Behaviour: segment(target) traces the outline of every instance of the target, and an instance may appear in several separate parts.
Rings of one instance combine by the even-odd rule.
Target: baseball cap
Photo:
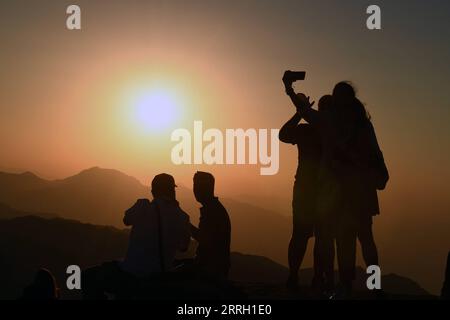
[[[173,176],[166,173],[162,173],[155,176],[152,181],[151,185],[152,189],[159,189],[172,188],[177,187],[174,180]]]

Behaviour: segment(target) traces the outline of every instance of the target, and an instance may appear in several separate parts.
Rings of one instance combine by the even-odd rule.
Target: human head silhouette
[[[344,112],[346,119],[355,123],[363,123],[371,119],[365,108],[363,103],[356,97],[356,92],[352,84],[346,81],[343,81],[336,84],[333,91],[333,103],[337,108],[338,112]]]
[[[333,90],[333,99],[338,103],[346,103],[350,102],[354,99],[356,98],[356,93],[354,88],[349,82],[343,81],[336,84]]]
[[[160,198],[166,198],[174,200],[176,199],[176,195],[175,190],[176,185],[173,176],[163,173],[155,176],[151,184],[151,193],[155,199]]]
[[[194,195],[197,201],[201,203],[205,202],[214,197],[214,190],[215,180],[213,175],[209,173],[205,172],[197,171],[193,178],[193,187]]]
[[[332,96],[330,95],[325,95],[321,97],[318,104],[318,109],[320,112],[325,111],[327,111],[331,109],[333,104]]]

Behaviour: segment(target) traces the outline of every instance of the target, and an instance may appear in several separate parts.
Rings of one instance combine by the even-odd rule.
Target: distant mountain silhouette
[[[288,268],[275,262],[267,257],[259,256],[237,253],[233,253],[231,260],[230,276],[233,280],[242,282],[255,283],[277,284],[284,283],[288,275]]]
[[[120,225],[123,212],[138,198],[148,195],[148,188],[144,187],[138,180],[114,170],[93,168],[83,171],[76,175],[60,180],[44,180],[31,173],[16,174],[0,173],[0,188],[7,191],[0,193],[0,201],[18,210],[40,212],[56,212],[66,218],[104,225]]]
[[[62,298],[71,299],[80,298],[80,292],[65,290],[66,277],[65,270],[68,265],[75,264],[83,268],[106,261],[119,259],[124,255],[128,240],[128,232],[111,227],[99,226],[81,223],[77,221],[58,218],[48,219],[32,216],[27,216],[6,220],[0,220],[0,299],[13,299],[19,296],[24,286],[30,283],[35,271],[41,267],[46,267],[53,272],[61,289]],[[232,264],[230,278],[252,298],[296,298],[284,290],[284,282],[287,272],[285,267],[265,257],[233,253],[231,258]],[[382,278],[383,286],[391,293],[400,294],[404,296],[419,296],[432,297],[412,280],[394,275],[387,275]],[[310,279],[312,269],[301,270],[301,278]]]
[[[21,211],[32,212],[55,212],[61,217],[99,225],[107,225],[123,228],[122,220],[124,211],[132,205],[139,198],[150,197],[150,188],[141,184],[138,180],[115,170],[93,167],[65,179],[49,181],[41,178],[29,172],[21,174],[0,173],[0,189],[8,191],[0,193],[0,202]],[[230,199],[220,199],[228,210],[232,223],[232,249],[237,251],[267,256],[281,263],[286,263],[286,245],[289,241],[291,224],[289,218],[259,207]],[[180,186],[177,190],[177,197],[182,207],[191,217],[194,223],[198,222],[199,210],[199,205],[195,200],[191,189]]]
[[[20,217],[32,215],[41,217],[46,218],[54,218],[59,217],[55,214],[51,213],[44,213],[30,212],[22,211],[12,208],[9,206],[2,203],[0,203],[0,219],[10,219],[18,217]]]
[[[17,211],[30,213],[43,212],[54,213],[61,217],[99,225],[108,225],[123,228],[122,219],[124,210],[131,206],[137,198],[150,197],[150,188],[134,178],[115,170],[102,169],[96,167],[81,172],[69,178],[58,180],[45,180],[30,172],[20,174],[0,173],[0,202]],[[375,219],[375,229],[384,271],[402,270],[409,277],[417,279],[431,292],[436,293],[441,289],[444,270],[443,261],[448,253],[448,231],[449,219],[442,201],[449,202],[448,197],[440,196],[430,201],[420,198],[421,194],[406,194],[398,198],[388,192],[381,194],[383,206],[391,210],[383,210],[382,215]],[[290,206],[289,202],[283,207],[281,200],[274,199],[275,205],[270,197],[243,195],[236,194],[233,198],[220,198],[228,210],[232,223],[232,250],[240,252],[265,256],[283,265],[287,265],[287,246],[291,231],[291,212],[281,208]],[[181,185],[177,190],[177,196],[183,209],[191,216],[193,222],[197,224],[200,205],[195,201],[192,190]],[[411,205],[408,199],[414,197],[421,200],[421,205]],[[311,254],[307,254],[305,265],[311,265]],[[426,214],[433,207],[433,218]],[[429,236],[419,238],[411,235],[424,234]],[[358,264],[363,264],[358,254]]]
[[[274,195],[260,194],[234,194],[230,196],[233,199],[243,202],[253,204],[257,204],[258,207],[265,208],[270,208],[271,211],[278,213],[283,216],[290,218],[292,213],[291,193],[287,193],[284,197]]]
[[[246,289],[251,291],[251,296],[259,298],[271,298],[275,297],[282,298],[293,298],[292,294],[286,291],[283,285],[288,275],[288,269],[284,266],[276,263],[266,257],[234,253],[232,257],[232,267],[230,272],[230,276],[233,280],[245,284]],[[394,274],[382,275],[382,286],[388,293],[397,297],[401,296],[432,297],[429,293],[413,280]],[[367,276],[363,269],[358,266],[356,274],[355,289],[363,298],[365,292],[367,296],[366,282]],[[302,286],[308,286],[313,276],[313,268],[300,269],[299,277]],[[338,278],[337,271],[336,278]]]
[[[30,172],[18,173],[10,173],[0,172],[0,186],[2,190],[2,194],[1,195],[2,199],[7,199],[10,197],[15,197],[19,193],[25,192],[33,190],[39,189],[46,186],[50,182],[40,178],[34,174]]]

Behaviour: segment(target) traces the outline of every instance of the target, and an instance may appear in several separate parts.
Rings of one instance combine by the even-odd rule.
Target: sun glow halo
[[[134,121],[143,129],[146,131],[161,131],[173,126],[180,117],[180,114],[182,110],[181,106],[181,102],[178,96],[174,91],[164,88],[149,88],[151,89],[142,90],[133,97],[132,105]]]

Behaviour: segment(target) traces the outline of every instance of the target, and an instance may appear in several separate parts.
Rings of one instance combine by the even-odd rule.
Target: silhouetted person
[[[315,234],[316,238],[314,249],[314,272],[313,287],[322,287],[325,281],[327,287],[333,286],[333,268],[334,252],[332,235],[325,229],[318,216],[316,208],[319,183],[319,173],[322,155],[322,144],[320,135],[316,127],[306,123],[299,123],[302,117],[298,111],[289,121],[284,124],[279,133],[279,138],[282,142],[297,145],[298,153],[298,164],[294,182],[292,208],[293,212],[293,228],[288,250],[288,257],[290,273],[287,283],[288,287],[294,289],[298,288],[298,272],[303,260],[306,251],[309,238]],[[319,104],[319,112],[331,107],[331,95],[321,97]],[[326,273],[326,280],[322,279]]]
[[[86,270],[83,275],[83,282],[82,287],[85,298],[105,298],[104,292],[109,292],[121,296],[131,294],[137,284],[151,277],[157,281],[160,273],[171,271],[177,250],[186,251],[190,241],[190,228],[189,217],[180,207],[176,200],[175,185],[173,177],[167,174],[159,174],[152,180],[152,188],[153,202],[146,199],[140,199],[129,209],[125,213],[123,221],[126,226],[131,226],[129,245],[125,259],[121,262],[111,262]]]
[[[59,291],[56,284],[56,281],[51,272],[46,269],[40,269],[36,274],[34,279],[32,283],[24,289],[21,299],[26,300],[55,300],[59,299]]]
[[[450,300],[450,253],[449,251],[447,258],[446,268],[445,273],[445,277],[443,285],[441,292],[441,299]]]
[[[214,190],[215,180],[212,174],[198,171],[194,176],[193,181],[193,189],[196,200],[203,205],[200,209],[200,219],[198,228],[192,225],[191,226],[192,237],[198,241],[198,245],[194,263],[201,276],[216,280],[225,280],[228,276],[230,265],[230,257],[231,223],[227,211],[216,196],[214,194]]]
[[[336,146],[333,158],[333,168],[341,185],[342,199],[342,204],[338,219],[338,226],[337,241],[341,283],[346,291],[351,290],[351,283],[355,276],[356,248],[356,237],[360,241],[364,259],[367,266],[372,265],[379,265],[377,249],[373,236],[372,225],[372,217],[380,213],[377,193],[377,189],[384,189],[389,177],[384,161],[383,155],[379,147],[373,126],[362,103],[356,97],[353,87],[345,82],[340,82],[334,87],[333,96],[335,107],[340,110],[339,128],[341,132],[341,139]]]

